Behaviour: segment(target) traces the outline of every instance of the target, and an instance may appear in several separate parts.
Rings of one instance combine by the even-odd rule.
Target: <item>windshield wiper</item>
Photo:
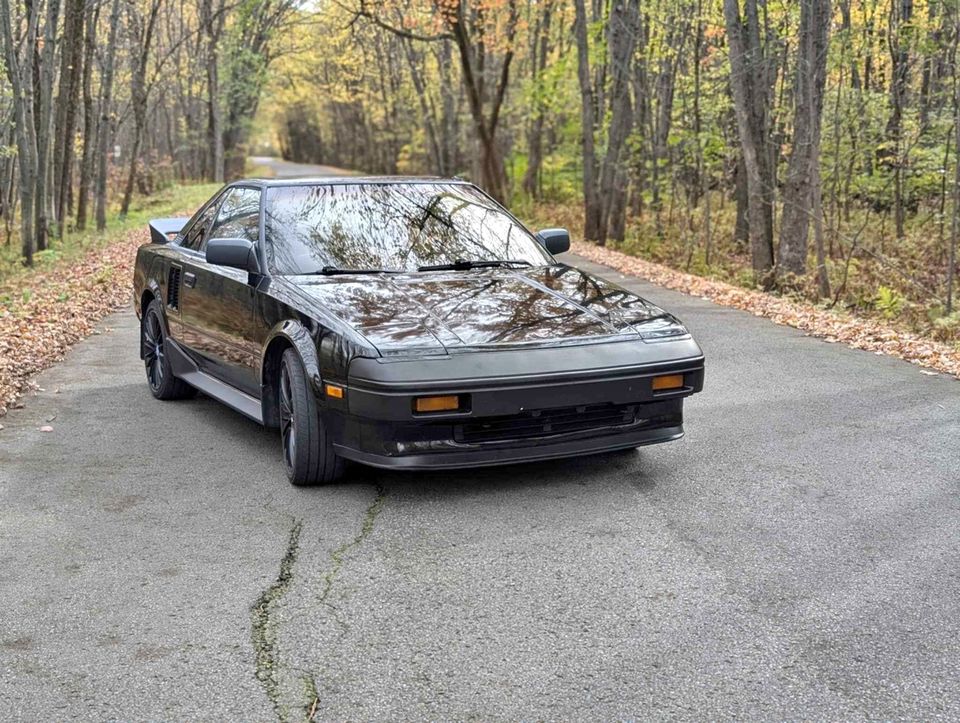
[[[462,260],[458,259],[452,263],[422,266],[418,267],[418,271],[466,270],[478,268],[500,267],[514,265],[532,266],[531,263],[525,260],[482,260],[478,261]]]
[[[313,275],[341,275],[364,274],[399,273],[399,271],[395,270],[375,268],[362,268],[358,269],[342,268],[331,266],[325,266],[318,270],[310,273]]]

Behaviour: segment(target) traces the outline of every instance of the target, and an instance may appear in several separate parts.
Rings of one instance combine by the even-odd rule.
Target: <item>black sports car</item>
[[[151,392],[159,399],[190,397],[198,389],[268,427],[279,428],[288,476],[294,484],[326,483],[340,477],[345,459],[381,467],[412,469],[472,467],[586,454],[673,440],[682,436],[682,399],[702,389],[705,360],[700,348],[677,319],[635,294],[556,260],[553,255],[569,249],[569,235],[561,228],[533,233],[476,186],[455,179],[332,178],[283,181],[247,180],[227,185],[190,219],[163,219],[150,222],[152,242],[138,249],[132,297],[141,325],[141,351]]]

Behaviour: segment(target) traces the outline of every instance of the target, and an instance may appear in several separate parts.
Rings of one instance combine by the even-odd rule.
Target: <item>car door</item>
[[[170,336],[185,351],[193,356],[193,345],[197,339],[191,328],[185,328],[181,322],[182,297],[184,289],[184,269],[188,268],[191,278],[195,279],[195,261],[202,257],[202,248],[208,233],[216,219],[223,193],[216,196],[196,213],[185,226],[181,234],[172,244],[180,250],[171,259],[167,273],[165,295],[167,302],[167,318]]]
[[[203,237],[199,252],[186,260],[183,275],[181,301],[181,316],[184,338],[202,370],[251,395],[260,396],[258,375],[260,348],[253,332],[255,288],[247,271],[211,264],[205,260],[206,243],[212,238],[243,238],[259,243],[260,190],[254,187],[234,186],[225,192],[214,221]]]

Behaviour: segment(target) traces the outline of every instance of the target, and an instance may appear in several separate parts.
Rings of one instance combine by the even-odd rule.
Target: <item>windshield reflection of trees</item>
[[[312,273],[328,266],[343,268],[377,268],[412,271],[423,265],[451,263],[458,260],[515,259],[538,265],[549,263],[549,257],[536,240],[507,214],[476,189],[464,184],[422,183],[389,183],[385,184],[326,184],[276,187],[267,191],[266,230],[274,272],[281,274]]]

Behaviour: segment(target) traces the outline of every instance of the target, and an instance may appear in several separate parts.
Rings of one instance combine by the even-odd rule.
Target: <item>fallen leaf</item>
[[[129,308],[132,274],[137,248],[150,240],[146,227],[120,234],[106,246],[94,248],[80,258],[33,271],[15,279],[2,289],[4,296],[18,301],[5,304],[0,317],[0,417],[9,409],[23,408],[22,394],[37,386],[32,377],[62,358],[71,346],[84,337],[105,332],[93,328],[105,316],[121,308]],[[31,292],[26,303],[19,300],[28,284]],[[113,327],[106,327],[104,331],[112,333]]]
[[[660,286],[705,299],[719,305],[739,309],[768,319],[778,324],[794,327],[811,336],[818,337],[829,343],[843,343],[851,347],[892,356],[960,378],[960,348],[902,331],[880,320],[859,318],[849,313],[823,308],[816,305],[689,274],[608,248],[576,240],[571,246],[572,252],[595,263],[601,264],[620,272],[644,278]]]

